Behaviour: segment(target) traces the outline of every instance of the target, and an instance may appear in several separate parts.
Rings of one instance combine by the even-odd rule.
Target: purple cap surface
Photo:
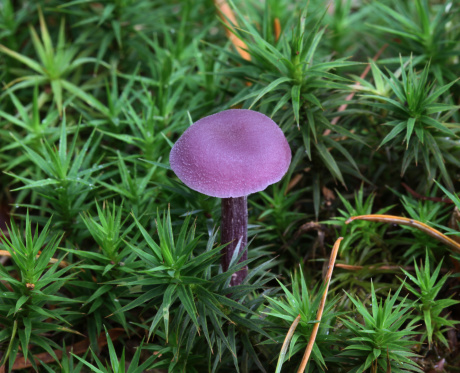
[[[287,171],[291,160],[291,151],[283,132],[273,120],[261,113],[249,110],[239,109],[231,109],[200,119],[187,129],[172,148],[170,155],[170,164],[172,169],[181,180],[190,188],[210,196],[223,198],[240,197],[263,190],[268,186],[279,181]]]

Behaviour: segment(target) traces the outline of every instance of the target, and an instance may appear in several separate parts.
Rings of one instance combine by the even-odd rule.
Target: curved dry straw
[[[312,333],[297,373],[301,373],[304,372],[310,356],[316,338],[323,312],[325,304],[331,278],[335,262],[340,245],[340,244],[344,237],[339,237],[336,241],[333,247],[330,258],[326,276],[325,281],[326,287],[322,296],[318,311],[317,313],[316,322],[313,327]]]
[[[460,253],[460,244],[450,238],[439,231],[431,227],[426,224],[419,221],[413,219],[396,216],[386,215],[379,215],[364,215],[351,217],[344,223],[348,224],[355,220],[362,220],[394,224],[410,226],[416,228],[434,238],[438,240],[450,248],[457,253]]]
[[[325,284],[325,289],[321,299],[317,313],[315,325],[314,324],[310,338],[297,373],[300,373],[304,372],[313,348],[314,344],[320,324],[326,300],[328,290],[335,262],[340,245],[340,242],[344,239],[341,237],[336,240],[331,253],[327,273],[324,280]],[[278,365],[284,360],[289,344],[294,334],[296,328],[301,318],[299,314],[292,324],[285,338],[280,354]]]

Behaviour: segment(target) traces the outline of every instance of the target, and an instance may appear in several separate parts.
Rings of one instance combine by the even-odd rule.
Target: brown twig
[[[348,224],[355,220],[362,220],[379,222],[402,225],[410,226],[416,228],[434,238],[438,240],[456,252],[460,254],[460,244],[455,241],[437,230],[423,223],[413,219],[400,217],[396,216],[386,215],[379,215],[367,215],[355,216],[348,219],[345,223]]]
[[[324,282],[325,280],[326,287],[322,296],[318,311],[316,317],[316,322],[313,327],[311,335],[306,349],[299,368],[297,373],[302,373],[304,372],[310,356],[317,334],[322,316],[326,300],[328,290],[334,266],[336,258],[340,246],[340,242],[344,239],[341,237],[336,240],[336,241],[333,247],[330,258],[327,272]]]
[[[418,193],[412,189],[406,184],[403,182],[400,184],[414,197],[421,200],[427,200],[431,201],[440,202],[448,204],[452,204],[454,203],[451,199],[447,198],[434,197],[430,197],[424,196]]]
[[[226,0],[213,0],[223,21],[228,27],[226,31],[227,36],[232,43],[235,47],[237,51],[243,59],[250,61],[251,57],[247,50],[247,46],[242,40],[237,37],[233,31],[235,26],[238,26],[237,20],[233,11],[229,5]]]

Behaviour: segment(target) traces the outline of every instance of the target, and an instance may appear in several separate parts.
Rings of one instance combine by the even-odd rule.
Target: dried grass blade
[[[293,336],[297,326],[300,321],[301,317],[300,313],[293,322],[290,328],[289,329],[282,346],[279,357],[275,373],[279,373],[281,370],[282,363],[284,362],[284,358],[287,352],[289,345],[290,342]]]
[[[326,287],[322,296],[318,311],[317,313],[316,322],[313,327],[312,333],[297,373],[302,373],[304,372],[312,351],[319,327],[323,312],[325,304],[331,278],[337,255],[340,246],[340,242],[344,239],[341,237],[336,240],[336,241],[333,247],[330,258],[327,273],[325,279]]]
[[[350,218],[345,222],[348,224],[355,220],[362,220],[380,222],[392,224],[404,225],[409,226],[416,228],[434,238],[435,238],[449,247],[456,252],[460,254],[460,244],[455,241],[437,230],[431,227],[426,224],[419,221],[413,219],[396,216],[386,215],[379,215],[367,215],[355,216]]]

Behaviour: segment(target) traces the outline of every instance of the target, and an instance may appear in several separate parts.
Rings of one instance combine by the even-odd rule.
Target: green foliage
[[[364,200],[364,187],[362,184],[359,191],[355,193],[353,205],[343,196],[339,193],[338,195],[346,210],[338,209],[338,211],[342,216],[336,218],[332,221],[328,221],[329,224],[339,225],[341,228],[339,236],[344,237],[341,246],[339,256],[345,259],[347,264],[358,265],[363,265],[380,253],[379,259],[383,259],[383,255],[388,259],[389,252],[387,246],[382,238],[387,230],[387,226],[380,223],[373,222],[359,221],[350,226],[345,223],[349,217],[372,214],[384,214],[393,206],[388,206],[377,211],[373,212],[373,206],[375,198],[375,194],[371,194]]]
[[[345,209],[337,208],[336,212],[341,214],[332,220],[324,221],[324,224],[333,225],[337,230],[336,237],[344,237],[338,255],[338,261],[348,266],[361,266],[361,269],[356,269],[336,273],[331,280],[331,285],[334,290],[346,288],[352,293],[364,296],[370,292],[369,278],[379,281],[380,291],[387,287],[383,282],[385,277],[375,268],[392,263],[393,259],[390,242],[384,238],[388,230],[388,225],[376,222],[363,221],[357,221],[352,224],[346,224],[347,219],[353,216],[373,214],[384,214],[394,206],[389,205],[374,212],[375,193],[371,193],[364,199],[365,191],[362,184],[360,188],[355,194],[353,203],[345,198],[341,193],[337,194]],[[340,302],[348,302],[345,298]]]
[[[103,252],[103,256],[99,258],[108,260],[112,264],[104,269],[103,275],[112,268],[120,263],[122,258],[129,254],[129,248],[120,249],[124,239],[131,229],[124,229],[122,233],[123,222],[121,221],[122,207],[121,205],[116,212],[116,206],[114,202],[111,210],[108,204],[101,209],[97,203],[96,205],[99,219],[99,222],[86,214],[83,217],[83,221],[88,230]]]
[[[58,361],[59,365],[59,368],[51,364],[49,365],[45,363],[42,364],[43,367],[47,372],[52,373],[56,371],[56,369],[61,369],[62,373],[78,373],[82,372],[85,365],[82,361],[75,362],[76,358],[75,360],[70,353],[63,353],[60,361]],[[83,355],[83,359],[87,357],[89,350]],[[65,348],[65,343],[63,347]]]
[[[53,256],[56,252],[62,236],[48,236],[51,220],[47,223],[40,233],[37,225],[34,230],[27,213],[25,223],[25,236],[12,220],[8,234],[1,237],[1,247],[7,250],[12,260],[12,268],[0,266],[0,289],[2,293],[0,300],[0,324],[2,328],[0,335],[0,343],[8,342],[8,347],[0,362],[0,366],[7,362],[10,371],[14,363],[20,346],[26,359],[29,353],[34,354],[29,348],[29,343],[37,345],[56,359],[55,348],[59,349],[59,345],[50,338],[42,335],[44,333],[51,334],[61,332],[76,332],[70,329],[70,323],[66,319],[74,313],[68,309],[69,304],[76,301],[62,295],[59,291],[75,274],[68,274],[74,265],[59,267],[63,257],[54,260]],[[14,276],[12,270],[18,271],[18,278]],[[54,322],[43,322],[48,319]],[[47,308],[52,305],[52,309]]]
[[[125,289],[116,287],[106,282],[119,279],[139,268],[139,263],[135,262],[136,256],[123,241],[134,227],[134,223],[126,228],[126,219],[122,220],[123,206],[117,207],[114,202],[111,209],[109,204],[104,203],[102,209],[96,204],[98,217],[93,217],[86,213],[82,213],[82,219],[92,238],[99,246],[100,252],[81,250],[70,248],[64,248],[67,252],[84,260],[78,267],[81,271],[80,280],[72,283],[72,290],[77,299],[81,300],[92,348],[98,350],[97,338],[105,326],[114,320],[128,331],[133,331],[132,327],[128,321],[130,315],[118,312],[130,299]]]
[[[23,206],[41,210],[56,215],[59,225],[66,229],[74,229],[75,219],[79,212],[89,208],[88,197],[94,188],[94,182],[91,175],[104,166],[98,167],[94,164],[90,166],[100,139],[93,141],[93,135],[89,136],[82,149],[77,153],[76,145],[78,138],[78,133],[74,135],[74,138],[68,149],[66,119],[65,115],[62,121],[58,147],[52,147],[47,141],[43,141],[35,151],[19,139],[16,140],[26,151],[25,158],[35,164],[38,175],[35,180],[27,177],[10,173],[10,176],[23,182],[25,186],[15,189],[25,191],[18,199],[25,199],[30,189],[35,190],[49,203],[50,207],[28,204]],[[31,174],[25,170],[24,175]],[[36,175],[35,171],[32,176]]]
[[[277,324],[286,330],[300,314],[300,321],[289,344],[288,350],[281,351],[276,368],[276,372],[280,372],[283,365],[288,363],[296,354],[302,354],[308,344],[316,318],[318,309],[324,289],[320,288],[312,292],[309,291],[301,269],[292,277],[292,293],[280,281],[279,283],[284,293],[283,297],[267,297],[269,311],[265,313]],[[334,310],[334,300],[326,303],[323,316],[321,320],[320,327],[312,351],[312,361],[310,365],[309,371],[314,367],[318,370],[325,368],[327,358],[333,356],[330,346],[341,343],[338,335],[330,335],[337,318],[340,314]],[[285,335],[281,334],[274,339],[278,344],[282,343]]]
[[[17,46],[15,35],[18,30],[18,28],[23,20],[27,15],[27,9],[20,9],[19,11],[15,11],[13,4],[11,0],[6,0],[2,2],[2,10],[0,13],[0,39],[5,40],[5,42],[9,44],[9,46],[13,48]]]
[[[305,11],[290,25],[293,29],[292,34],[286,33],[278,43],[272,44],[266,41],[255,27],[240,14],[239,19],[247,30],[235,29],[236,36],[246,43],[252,60],[248,61],[236,55],[230,56],[241,66],[232,68],[228,73],[252,83],[249,87],[241,90],[231,102],[231,106],[240,103],[249,109],[258,107],[263,108],[282,125],[292,132],[292,125],[295,123],[300,131],[294,132],[303,142],[309,160],[321,159],[321,166],[326,167],[335,179],[345,184],[342,171],[359,174],[358,168],[350,154],[342,145],[323,134],[327,129],[337,135],[349,136],[357,141],[362,142],[360,138],[341,126],[333,126],[325,114],[327,110],[335,109],[342,99],[336,96],[336,100],[329,99],[334,90],[345,90],[347,79],[335,73],[336,69],[352,66],[356,64],[343,58],[332,61],[325,57],[316,55],[325,31],[321,24],[324,13],[319,17],[312,16]],[[332,147],[336,152],[349,161],[350,170],[340,167],[337,161],[330,153],[327,147]],[[318,215],[319,193],[319,182],[314,189],[316,213]]]
[[[402,284],[392,297],[389,293],[386,301],[378,300],[372,284],[371,295],[371,310],[369,311],[365,304],[347,294],[356,308],[358,315],[362,318],[362,322],[354,317],[348,317],[342,321],[349,330],[352,336],[348,341],[348,345],[340,355],[350,357],[354,366],[349,372],[360,372],[370,369],[371,372],[386,371],[391,369],[392,372],[423,372],[414,361],[409,358],[417,356],[409,350],[415,342],[407,338],[418,333],[413,330],[415,326],[410,314],[410,308],[405,299],[396,304]],[[358,366],[354,360],[360,361]]]
[[[452,205],[441,202],[432,178],[442,179],[441,189],[460,210],[458,194],[459,146],[459,4],[429,0],[408,1],[319,1],[267,0],[263,2],[230,2],[239,26],[231,28],[219,22],[214,1],[108,0],[45,1],[5,0],[0,2],[0,78],[4,82],[0,96],[0,225],[0,355],[8,370],[25,353],[36,371],[125,371],[151,369],[172,372],[264,372],[296,370],[315,320],[331,243],[340,235],[343,239],[308,371],[344,372],[362,370],[410,370],[412,358],[427,370],[444,357],[446,372],[458,366],[458,350],[448,351],[446,330],[457,324],[458,313],[449,289],[457,287],[458,273],[439,275],[456,269],[460,255],[414,228],[364,221],[345,222],[352,216],[376,213],[406,216],[442,230],[456,239],[459,234]],[[273,118],[287,137],[294,158],[284,179],[249,197],[249,260],[239,264],[237,253],[227,274],[220,269],[220,200],[189,189],[170,170],[168,158],[173,143],[194,121],[221,110],[240,107],[255,109]],[[402,265],[411,279],[403,286],[411,300],[405,302],[385,294],[398,288]],[[57,353],[82,341],[89,338],[90,349],[79,357]],[[243,284],[228,289],[230,275],[248,264],[250,273]],[[240,57],[225,32],[230,29],[246,46],[250,59]],[[114,328],[121,332],[119,340],[101,349],[98,338]],[[289,327],[300,313],[300,321],[288,348],[280,350]],[[31,358],[45,352],[56,360],[45,364]],[[412,269],[412,261],[427,254],[430,262]],[[402,181],[414,189],[408,197],[400,185]]]
[[[405,260],[405,264],[409,264],[414,260],[423,256],[426,251],[433,261],[436,261],[438,257],[446,253],[446,249],[444,247],[440,246],[438,241],[430,238],[424,233],[417,229],[405,226],[404,225],[402,231],[409,231],[411,235],[410,238],[401,237],[397,237],[400,243],[405,243],[409,246],[402,256]],[[410,218],[421,222],[431,226],[439,226],[446,220],[445,213],[446,208],[443,208],[442,204],[431,201],[416,201],[412,198],[402,196],[402,203]]]
[[[59,130],[55,128],[59,115],[57,111],[52,109],[47,112],[45,117],[41,120],[40,109],[40,104],[38,94],[38,86],[35,86],[32,101],[32,113],[29,113],[29,109],[27,105],[23,105],[15,94],[8,90],[9,95],[19,115],[14,116],[4,111],[0,111],[0,116],[12,124],[17,126],[21,129],[25,131],[26,135],[22,140],[25,144],[36,148],[44,135],[56,138],[59,136]],[[9,159],[6,164],[9,170],[25,159],[20,156],[17,160]],[[1,149],[5,151],[20,147],[21,144],[17,142],[12,142]],[[21,137],[20,133],[4,130],[1,132],[2,136],[10,136],[11,133],[14,137]]]
[[[0,44],[0,52],[4,53],[25,65],[36,73],[32,75],[22,73],[20,77],[9,83],[13,90],[22,89],[39,84],[50,84],[53,95],[53,99],[61,116],[63,105],[63,90],[78,97],[88,104],[103,112],[105,111],[105,107],[95,98],[86,92],[69,79],[67,79],[68,74],[75,73],[75,70],[80,69],[83,64],[96,61],[96,59],[86,56],[90,50],[79,53],[75,46],[67,46],[65,38],[65,26],[64,21],[61,22],[56,47],[53,46],[53,43],[42,13],[39,8],[39,19],[40,23],[41,39],[33,27],[30,28],[31,37],[35,50],[40,62],[38,62],[28,56],[22,55]]]
[[[417,297],[415,308],[419,315],[413,319],[413,323],[423,320],[426,329],[423,333],[422,340],[428,339],[430,349],[434,340],[440,342],[449,348],[448,342],[443,333],[456,325],[459,321],[451,320],[440,314],[447,308],[460,302],[453,299],[436,299],[441,289],[449,278],[449,273],[438,280],[441,268],[442,262],[437,266],[435,270],[431,273],[429,257],[427,252],[425,260],[425,264],[418,267],[414,260],[415,276],[404,270],[404,274],[410,279],[415,286],[404,283],[405,288]]]
[[[119,173],[116,174],[121,178],[120,182],[116,182],[110,179],[110,183],[98,179],[98,183],[105,187],[109,191],[114,192],[123,197],[130,202],[130,206],[133,210],[135,214],[143,213],[153,208],[154,207],[150,204],[157,193],[154,189],[148,187],[151,179],[157,169],[157,165],[155,165],[148,170],[143,177],[138,177],[137,166],[135,162],[134,167],[134,171],[132,176],[124,160],[118,152],[118,167]]]
[[[437,182],[435,181],[436,183],[450,200],[455,204],[457,211],[460,211],[460,197],[456,194],[454,194],[449,191]],[[459,229],[458,231],[459,224],[458,220],[454,219],[455,223],[454,223],[452,228],[443,227],[450,232],[448,233],[455,236],[459,235]],[[454,260],[460,261],[460,253],[456,252],[451,254],[453,258],[456,258]],[[458,277],[458,273],[454,275]],[[455,215],[455,210],[454,213]]]
[[[261,199],[260,204],[251,198],[248,202],[261,212],[257,219],[260,225],[255,231],[258,237],[262,238],[268,242],[273,242],[274,240],[281,239],[283,244],[288,244],[294,229],[305,216],[304,214],[295,211],[295,205],[305,192],[307,188],[300,189],[292,192],[289,191],[289,186],[292,181],[293,174],[302,156],[302,148],[300,148],[292,159],[290,167],[286,175],[281,183],[273,185],[270,189],[259,193]]]
[[[458,52],[457,46],[455,42],[460,36],[460,32],[452,23],[459,11],[458,5],[455,1],[442,4],[432,4],[427,0],[416,0],[411,2],[390,1],[388,5],[378,2],[373,2],[374,11],[379,12],[383,25],[375,24],[370,26],[384,33],[392,35],[396,39],[389,39],[398,51],[403,51],[406,55],[415,54],[421,57],[422,62],[431,62],[431,67],[437,79],[442,83],[444,75],[450,80],[456,79],[454,67],[454,59]]]
[[[324,19],[324,24],[327,25],[327,30],[331,36],[325,41],[330,43],[330,48],[340,56],[346,56],[354,55],[361,47],[360,43],[356,43],[356,37],[365,38],[368,33],[365,26],[365,21],[371,14],[371,8],[354,4],[352,0],[334,0],[330,4]]]
[[[173,352],[173,363],[185,368],[190,350],[196,342],[198,330],[202,330],[210,353],[217,345],[218,351],[214,365],[221,359],[225,350],[236,356],[235,343],[236,327],[246,328],[246,332],[255,331],[269,337],[261,328],[262,321],[247,317],[255,315],[247,306],[235,300],[243,299],[252,291],[256,290],[269,279],[259,279],[249,285],[250,275],[242,285],[230,288],[228,286],[232,274],[242,268],[248,261],[237,263],[236,256],[232,262],[228,272],[215,274],[212,269],[218,259],[222,246],[214,246],[217,233],[212,233],[204,251],[197,255],[193,254],[199,242],[199,237],[195,238],[195,226],[189,227],[191,215],[187,215],[176,239],[174,236],[169,209],[162,217],[158,214],[155,221],[158,237],[158,244],[151,236],[135,216],[134,220],[146,243],[139,246],[126,242],[129,247],[145,264],[146,268],[121,281],[117,280],[113,283],[131,287],[131,293],[135,290],[143,294],[116,312],[124,312],[144,304],[147,309],[154,306],[157,311],[144,327],[148,330],[149,340],[157,334],[162,323],[160,335],[168,344],[174,335],[180,340],[172,350],[161,350],[161,354],[166,355],[154,366],[161,367],[171,364],[168,352]],[[190,325],[191,331],[188,337],[186,351],[181,352],[184,335],[184,325]],[[170,311],[178,308],[179,312],[174,319],[170,317]],[[223,331],[228,328],[222,323],[226,321],[232,324],[229,330]],[[174,331],[180,325],[179,337]],[[209,332],[209,324],[213,326],[213,333]],[[238,370],[238,362],[234,360],[235,366]]]
[[[73,354],[72,355],[82,363],[91,369],[92,372],[103,373],[139,373],[143,372],[150,367],[156,358],[155,356],[151,356],[140,364],[140,359],[143,343],[140,344],[130,362],[128,368],[126,368],[125,357],[125,352],[124,348],[121,357],[118,357],[115,349],[109,334],[106,329],[106,335],[110,360],[105,366],[96,356],[92,350],[91,352],[92,356],[95,361],[96,365],[90,363],[85,359]]]
[[[63,373],[78,373],[82,372],[84,366],[85,366],[83,362],[77,360],[76,364],[75,360],[71,354],[63,353],[61,361],[59,363],[59,368],[55,366],[50,366],[44,363],[43,367],[47,372],[52,373],[56,370],[60,368]],[[89,355],[86,352],[83,356],[84,359]]]
[[[392,143],[395,150],[400,151],[399,144],[406,143],[400,175],[404,175],[407,169],[413,161],[417,164],[419,160],[423,163],[428,179],[435,177],[437,169],[449,187],[453,188],[452,180],[445,165],[445,160],[441,154],[445,153],[440,149],[446,144],[439,138],[447,136],[455,139],[459,125],[447,122],[458,106],[437,102],[438,98],[457,82],[456,80],[446,85],[434,88],[434,83],[428,82],[428,69],[426,65],[421,73],[417,74],[412,65],[412,59],[410,59],[407,71],[401,59],[401,80],[388,70],[388,77],[381,72],[377,66],[373,64],[373,73],[377,83],[375,88],[376,94],[363,94],[363,99],[374,100],[371,105],[382,110],[382,116],[385,117],[386,125],[392,127],[391,131],[384,137],[380,144],[380,148],[388,143]],[[385,84],[391,88],[389,93],[385,88]]]

